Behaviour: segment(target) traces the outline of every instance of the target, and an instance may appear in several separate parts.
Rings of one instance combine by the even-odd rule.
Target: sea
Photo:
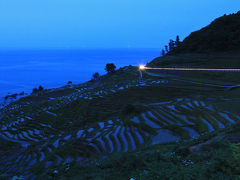
[[[32,89],[40,85],[46,88],[53,88],[60,87],[67,84],[69,80],[76,84],[82,83],[91,79],[93,73],[97,72],[101,75],[106,73],[104,69],[107,63],[114,63],[118,70],[118,68],[130,65],[140,65],[149,62],[160,55],[160,49],[127,49],[91,49],[69,50],[0,50],[0,103],[6,95],[11,94],[19,93],[23,91],[26,93],[30,93]]]

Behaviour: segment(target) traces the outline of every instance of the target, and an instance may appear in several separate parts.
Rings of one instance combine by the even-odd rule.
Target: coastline
[[[4,97],[7,95],[23,92],[30,94],[32,89],[41,85],[46,89],[58,88],[67,85],[67,81],[71,81],[75,84],[80,84],[90,80],[93,74],[97,72],[101,75],[105,74],[105,64],[113,62],[118,68],[126,66],[130,64],[135,65],[144,64],[153,59],[159,55],[158,49],[147,48],[145,49],[131,49],[128,48],[124,49],[96,49],[62,50],[24,50],[0,51],[0,65],[1,63],[0,72],[0,104],[4,104]]]
[[[15,102],[20,99],[29,95],[31,94],[29,93],[24,93],[24,95],[18,96],[15,98],[10,98],[7,100],[6,101],[4,97],[1,97],[0,99],[0,110],[3,109],[3,108],[11,103]]]

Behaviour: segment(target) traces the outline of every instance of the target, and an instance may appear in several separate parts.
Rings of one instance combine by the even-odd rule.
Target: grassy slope
[[[37,96],[35,95],[23,98],[9,106],[9,108],[21,104],[20,109],[8,111],[8,107],[6,107],[4,120],[11,122],[15,117],[23,117],[22,112],[29,115],[31,118],[52,124],[56,128],[61,130],[62,129],[66,130],[66,128],[77,128],[91,125],[92,123],[99,122],[119,116],[126,104],[145,104],[163,101],[181,97],[188,97],[197,95],[207,96],[213,89],[201,87],[199,90],[198,86],[187,83],[185,83],[183,87],[182,84],[173,83],[166,86],[160,86],[132,87],[125,90],[119,91],[105,95],[101,98],[97,97],[92,100],[84,100],[82,99],[72,100],[67,103],[60,104],[57,99],[51,100],[48,98],[56,98],[66,96],[72,96],[70,95],[82,87],[91,87],[92,83],[91,82],[86,85],[71,87],[66,87],[59,89],[49,90]],[[120,71],[113,75],[105,78],[99,86],[95,89],[89,91],[99,91],[102,87],[107,88],[113,88],[117,85],[123,85],[127,83],[126,81],[138,79],[138,73],[135,68],[128,73]],[[51,112],[55,113],[59,116],[57,118],[43,111],[48,107],[55,107]],[[147,79],[149,78],[158,80],[158,77],[154,78],[145,74],[143,78]],[[70,127],[65,125],[70,121],[74,122]],[[212,94],[212,96],[219,95],[217,94]]]
[[[209,25],[205,27],[198,31],[192,33],[186,38],[183,41],[180,45],[176,47],[170,52],[166,56],[157,58],[148,64],[148,66],[153,67],[184,67],[207,68],[240,68],[240,53],[239,55],[240,47],[240,12],[235,14],[225,15],[215,20]],[[208,79],[219,80],[227,82],[238,82],[239,77],[240,77],[239,73],[208,72],[182,72],[182,75],[186,77],[193,77],[201,79]]]
[[[133,152],[123,153],[119,153],[111,156],[111,158],[95,161],[88,166],[82,166],[76,162],[69,165],[65,165],[57,168],[59,173],[60,174],[54,175],[49,172],[42,177],[53,179],[55,178],[63,180],[70,179],[74,180],[87,179],[96,179],[107,180],[114,179],[118,180],[134,178],[135,179],[182,179],[186,180],[195,179],[239,179],[240,169],[239,159],[240,157],[240,148],[238,144],[240,142],[239,135],[239,124],[226,129],[217,131],[213,133],[203,135],[196,139],[174,143],[158,145],[152,146],[153,147],[139,149]]]
[[[171,53],[172,54],[189,53],[206,53],[211,52],[209,53],[216,52],[233,52],[231,51],[239,52],[240,48],[240,10],[239,12],[235,14],[225,15],[215,20],[209,25],[205,27],[198,31],[192,33],[186,38],[184,40],[179,47],[175,48]]]
[[[61,172],[58,178],[69,179],[127,179],[133,177],[137,179],[147,179],[151,178],[156,179],[195,179],[200,177],[203,179],[211,179],[223,177],[230,178],[230,174],[232,175],[232,179],[236,177],[232,172],[235,171],[235,165],[231,165],[231,168],[228,167],[236,158],[231,145],[223,143],[219,145],[222,148],[212,148],[208,149],[212,155],[210,159],[203,154],[197,155],[190,153],[185,154],[186,149],[194,144],[204,141],[212,136],[211,134],[210,137],[200,137],[200,140],[196,140],[185,143],[160,145],[146,149],[142,149],[131,153],[121,153],[112,156],[108,159],[100,161],[88,167],[84,167],[77,163],[71,165],[70,171],[66,170],[66,165],[60,166],[57,171]],[[102,112],[103,108],[105,113],[110,112],[106,115],[106,119],[111,113],[113,116],[121,114],[122,110],[126,103],[133,104],[139,103],[142,104],[157,102],[176,98],[177,97],[196,97],[196,95],[213,97],[218,98],[227,92],[223,91],[213,91],[212,89],[196,88],[192,85],[187,86],[169,85],[171,87],[160,87],[154,86],[148,87],[132,88],[118,92],[113,95],[109,95],[103,98],[88,102],[88,108],[90,112]],[[190,160],[194,162],[194,165],[184,165],[183,160]],[[219,170],[218,166],[223,161],[228,163]],[[229,91],[228,95],[236,99],[237,96],[233,93]],[[50,170],[44,177],[52,178]],[[219,101],[221,107],[222,105],[229,106],[229,103],[223,103]],[[219,154],[224,155],[222,158],[218,159]],[[228,106],[228,110],[232,110],[234,109]],[[228,159],[225,157],[230,157],[233,159]],[[172,154],[173,152],[177,152],[177,154]],[[144,78],[148,78],[147,74]],[[79,104],[75,107],[79,108]]]
[[[222,130],[217,130],[212,133],[202,135],[197,139],[168,144],[158,145],[150,147],[141,148],[133,152],[121,153],[114,154],[109,158],[92,162],[89,166],[84,166],[79,163],[63,164],[57,167],[58,173],[54,175],[52,168],[47,172],[42,172],[39,176],[40,179],[126,179],[134,178],[135,179],[239,179],[240,169],[240,158],[239,137],[239,124]],[[224,85],[236,85],[240,77],[240,73],[192,72],[182,72],[180,76],[159,73],[165,78],[169,80],[169,85],[159,87],[154,85],[143,87],[134,87],[121,91],[107,95],[102,98],[96,98],[90,101],[86,100],[73,100],[69,104],[61,106],[55,109],[54,113],[59,114],[58,118],[53,119],[53,124],[58,129],[71,131],[78,128],[91,126],[97,122],[121,116],[126,104],[140,104],[142,105],[181,97],[188,97],[192,99],[196,99],[205,97],[216,98],[214,104],[217,109],[226,110],[239,115],[238,109],[239,105],[239,90],[227,91],[223,88],[216,88],[193,84],[189,82],[179,83],[171,79],[178,78],[183,80]],[[156,67],[197,67],[220,68],[240,68],[239,63],[240,55],[235,53],[191,54],[168,56],[155,59],[147,66]],[[220,29],[218,27],[229,23],[229,17],[224,17],[215,21],[208,27],[192,34],[192,35],[183,42],[184,49],[177,51],[180,53],[192,52],[197,53],[199,52],[218,51],[222,48],[229,50],[238,48],[231,39],[226,42],[234,44],[226,48],[221,42],[227,33],[223,36],[218,33],[212,33],[208,30]],[[114,88],[115,85],[123,86],[127,80],[138,80],[138,73],[136,68],[130,68],[130,71],[120,70],[115,74],[104,78],[97,88],[101,89],[103,87]],[[36,106],[36,108],[48,106],[50,102],[47,99]],[[74,87],[60,92],[59,97],[67,90],[70,94],[79,87]],[[162,78],[154,77],[144,74],[144,79],[158,80]],[[221,29],[223,32],[233,29],[238,29],[234,26],[230,26],[226,29]],[[55,91],[53,94],[44,94],[44,96],[50,97],[55,95]],[[70,120],[74,122],[72,126],[66,125]],[[38,120],[44,119],[44,115],[39,115]],[[32,102],[37,97],[29,97]],[[223,97],[229,99],[229,101],[222,101]],[[232,32],[230,37],[237,37],[231,35],[238,32]],[[205,41],[204,38],[209,40],[201,44],[201,41]],[[152,72],[159,74],[156,70]],[[233,14],[230,18],[236,17]],[[88,87],[92,85],[90,81]],[[207,47],[211,44],[211,48]],[[45,98],[39,97],[41,100]],[[53,105],[57,102],[52,102]]]
[[[27,97],[20,100],[8,106],[4,111],[4,120],[12,121],[19,117],[29,116],[38,122],[43,122],[51,125],[56,129],[54,132],[62,132],[66,133],[81,129],[85,127],[94,127],[96,123],[121,116],[126,104],[138,104],[143,105],[151,103],[160,102],[172,99],[188,97],[193,99],[201,97],[209,97],[220,98],[224,95],[233,99],[237,100],[239,91],[231,92],[226,93],[225,89],[221,89],[195,85],[190,83],[180,83],[172,82],[171,78],[178,76],[167,77],[169,84],[161,86],[155,85],[139,87],[134,86],[130,88],[105,95],[101,98],[97,97],[91,100],[78,99],[69,101],[69,103],[61,103],[56,99],[51,100],[50,98],[61,98],[64,96],[71,96],[71,94],[76,93],[83,87],[91,87],[95,82],[89,82],[86,84],[52,90],[48,90],[41,94]],[[71,164],[70,172],[66,172],[66,165],[62,164],[57,168],[62,178],[66,178],[65,175],[69,176],[69,179],[81,179],[81,177],[87,179],[109,179],[109,177],[116,179],[126,179],[132,177],[147,179],[150,177],[170,178],[172,174],[179,172],[176,176],[182,177],[187,173],[193,173],[193,177],[199,175],[198,167],[208,172],[206,166],[208,160],[200,161],[192,170],[182,164],[182,159],[178,159],[174,155],[173,159],[169,160],[170,153],[178,151],[178,147],[186,146],[184,143],[182,144],[175,144],[161,145],[146,149],[141,149],[133,153],[124,153],[116,154],[105,160],[98,162],[103,164],[103,166],[93,165],[83,168],[79,163]],[[95,92],[107,87],[111,89],[117,86],[124,86],[129,81],[138,81],[139,74],[135,67],[131,67],[127,70],[121,70],[114,74],[105,77],[96,89],[89,88],[88,92]],[[38,166],[33,170],[38,172],[39,179],[56,178],[49,176],[53,171],[52,166],[47,173]],[[234,110],[236,114],[240,114],[237,109],[239,101],[235,102],[234,106],[236,110],[229,106],[230,102],[225,103],[220,100],[215,102],[218,107],[228,107],[229,111]],[[64,147],[67,147],[56,151],[63,156],[74,148],[72,141]],[[56,113],[57,117],[47,114],[43,109],[49,107],[55,107],[51,112]],[[144,79],[157,80],[161,80],[162,78],[150,76],[144,73]],[[10,110],[13,106],[22,104],[21,110]],[[180,158],[188,159],[192,156],[189,154]],[[157,173],[161,165],[161,172],[166,172],[163,174]],[[139,159],[144,161],[140,166]],[[228,148],[225,153],[231,153]],[[34,152],[34,148],[28,151]],[[212,172],[213,176],[218,174]],[[217,157],[213,156],[212,161]],[[76,152],[72,150],[73,155]],[[48,158],[51,159],[51,153]],[[176,166],[177,161],[178,167]]]
[[[201,68],[236,68],[240,68],[240,63],[239,65],[240,58],[240,54],[232,53],[215,53],[211,54],[189,54],[173,55],[169,55],[162,57],[156,58],[146,66],[153,67],[168,67]],[[237,83],[239,82],[240,74],[239,72],[213,72],[205,71],[207,72],[193,71],[182,71],[181,74],[184,78],[188,78],[200,79],[200,81],[210,81],[211,83],[211,80],[222,83],[227,84],[231,84]]]

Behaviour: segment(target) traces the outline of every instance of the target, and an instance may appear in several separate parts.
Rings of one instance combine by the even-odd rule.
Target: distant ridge
[[[240,51],[240,11],[235,14],[225,15],[215,20],[209,25],[205,27],[198,31],[192,32],[188,37],[184,39],[180,46],[179,46],[175,48],[170,52],[167,54],[176,55],[174,54],[196,53],[204,53],[219,52]]]
[[[212,23],[198,31],[193,32],[181,42],[176,46],[172,47],[172,49],[164,55],[156,58],[147,64],[147,66],[152,67],[180,67],[203,68],[240,68],[240,62],[239,64],[240,56],[240,11],[235,14],[225,15],[213,21]]]

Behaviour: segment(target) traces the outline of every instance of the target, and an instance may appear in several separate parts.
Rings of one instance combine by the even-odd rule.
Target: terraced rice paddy
[[[18,154],[13,149],[3,153],[0,159],[1,169],[10,174],[18,172],[28,177],[32,177],[31,168],[35,166],[46,168],[53,168],[62,163],[67,163],[75,161],[80,161],[86,164],[89,159],[93,159],[99,157],[106,157],[113,153],[131,151],[142,146],[167,142],[178,141],[183,138],[191,138],[199,136],[201,133],[213,131],[218,128],[222,128],[239,120],[238,116],[225,111],[219,112],[215,107],[203,100],[195,100],[179,98],[172,101],[150,104],[146,105],[147,111],[139,114],[136,116],[123,119],[118,118],[103,122],[99,122],[93,127],[86,129],[80,129],[74,132],[69,133],[63,132],[61,133],[49,125],[34,121],[30,118],[21,119],[20,121],[2,127],[0,133],[1,138],[18,143],[22,146],[18,146]]]
[[[15,103],[12,103],[1,110],[0,147],[0,171],[11,176],[18,175],[22,175],[28,179],[34,179],[37,173],[45,172],[62,164],[67,164],[73,162],[80,162],[85,165],[99,158],[104,158],[109,156],[114,153],[118,153],[130,151],[155,144],[179,141],[185,139],[194,138],[204,133],[213,131],[219,128],[223,128],[236,122],[240,119],[238,115],[226,110],[219,110],[214,103],[214,99],[210,102],[208,96],[187,96],[189,91],[181,87],[181,91],[179,93],[179,84],[174,79],[164,79],[148,76],[140,81],[135,79],[139,78],[138,72],[131,76],[129,74],[126,81],[115,79],[111,76],[109,80],[104,80],[96,87],[92,88],[94,84],[69,87],[47,92],[41,95],[28,97]],[[132,103],[141,102],[142,110],[136,113],[125,115],[121,115],[121,109],[130,98]],[[94,120],[95,116],[92,117],[93,121],[85,124],[87,117],[93,115],[95,111],[112,116],[112,111],[118,111],[110,118],[101,117],[101,121]],[[200,86],[194,88],[200,88],[208,93],[213,90],[219,91],[221,87],[206,87]],[[1,143],[7,143],[7,149],[1,149]],[[193,87],[186,83],[191,93]],[[166,90],[172,90],[174,96]],[[162,89],[167,86],[173,89]],[[164,94],[157,98],[160,92]],[[88,113],[88,107],[92,108]],[[136,101],[141,98],[143,101]],[[184,91],[185,96],[181,96]],[[81,107],[82,103],[86,106]],[[148,99],[145,99],[145,94]]]

